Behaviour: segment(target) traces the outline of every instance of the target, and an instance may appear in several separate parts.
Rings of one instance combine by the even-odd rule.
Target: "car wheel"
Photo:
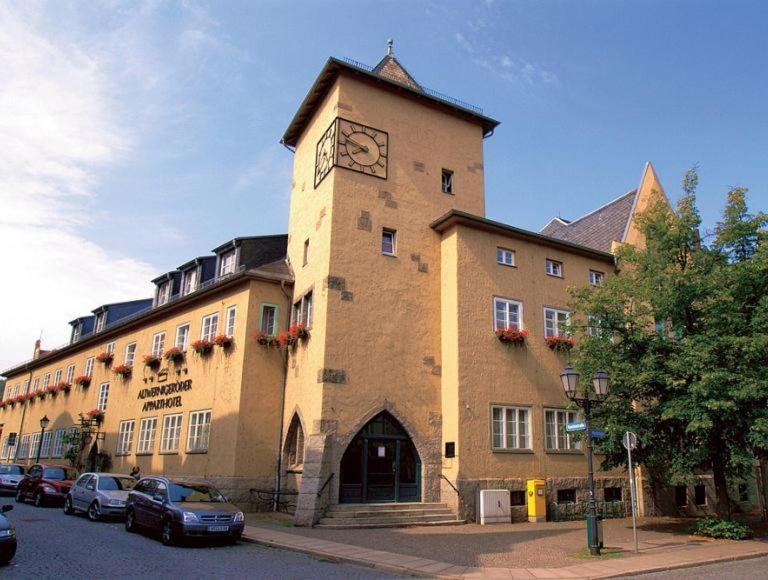
[[[24,498],[23,493],[21,490],[17,490],[16,496],[15,499],[17,503],[22,503],[24,502]]]
[[[35,507],[43,507],[44,501],[44,499],[41,492],[37,492],[34,497],[34,503]]]
[[[95,500],[89,507],[87,512],[88,518],[92,521],[98,521],[101,516],[99,506]]]
[[[133,510],[129,509],[126,513],[125,524],[125,528],[127,532],[133,533],[137,531],[137,525],[135,519],[135,515]]]
[[[72,503],[71,497],[67,496],[64,503],[64,507],[63,510],[65,514],[70,515],[75,514],[74,509]]]
[[[173,529],[172,522],[169,520],[164,520],[161,535],[161,540],[164,545],[169,546],[175,545],[177,542],[176,534]]]

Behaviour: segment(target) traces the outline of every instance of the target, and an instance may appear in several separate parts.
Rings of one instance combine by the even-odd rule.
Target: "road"
[[[0,504],[11,503],[15,508],[6,515],[15,523],[19,547],[16,557],[8,567],[0,568],[0,578],[54,577],[59,578],[144,578],[148,577],[191,578],[234,578],[238,577],[259,578],[392,578],[389,574],[375,569],[325,561],[300,554],[244,543],[233,546],[199,547],[165,547],[155,537],[125,532],[122,522],[91,522],[82,516],[66,516],[60,508],[36,508],[30,504],[16,504],[12,498],[2,497]]]
[[[742,580],[746,579],[753,580],[768,580],[768,557],[752,559],[708,565],[691,568],[634,576],[635,580],[678,580],[695,579]]]

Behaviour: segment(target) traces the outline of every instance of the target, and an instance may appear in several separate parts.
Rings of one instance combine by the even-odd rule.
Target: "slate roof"
[[[543,235],[555,238],[572,243],[589,247],[604,252],[610,252],[613,241],[622,241],[631,216],[638,190],[632,190],[607,204],[573,221],[557,218],[553,219],[539,232]]]
[[[410,88],[419,91],[424,90],[393,55],[387,54],[382,59],[372,70],[373,73],[409,87]]]

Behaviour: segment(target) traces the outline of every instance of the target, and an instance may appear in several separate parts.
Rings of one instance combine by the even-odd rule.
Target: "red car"
[[[16,501],[21,503],[31,498],[37,507],[52,503],[63,503],[65,498],[78,474],[74,468],[68,466],[35,464],[27,472],[26,476],[18,485],[16,496]]]

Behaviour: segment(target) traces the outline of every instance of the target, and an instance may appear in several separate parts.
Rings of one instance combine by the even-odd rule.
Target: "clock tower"
[[[281,141],[295,152],[290,211],[288,255],[295,278],[292,321],[309,325],[310,338],[289,352],[283,422],[283,486],[300,492],[295,523],[311,526],[329,503],[384,501],[439,501],[442,459],[441,428],[441,338],[440,237],[429,225],[452,209],[484,216],[483,141],[499,124],[471,106],[422,87],[392,54],[391,43],[386,56],[373,68],[352,61],[329,59],[296,113]],[[303,459],[287,449],[303,439]]]

